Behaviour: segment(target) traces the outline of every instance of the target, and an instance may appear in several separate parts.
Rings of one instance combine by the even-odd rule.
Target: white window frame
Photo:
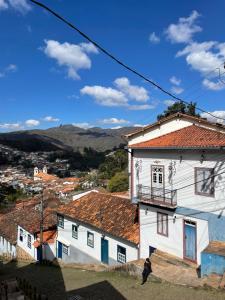
[[[65,229],[64,228],[64,216],[60,215],[58,215],[58,227]]]
[[[27,237],[27,247],[31,249],[31,242],[32,238],[30,234],[28,234]]]
[[[121,263],[126,263],[126,248],[122,246],[118,245],[117,246],[117,261]],[[120,252],[119,250],[122,249],[120,248],[125,249],[125,254]]]
[[[23,239],[24,237],[23,229],[21,228],[20,228],[19,233],[19,240],[22,242],[25,240]]]
[[[76,224],[72,224],[72,236],[74,239],[78,239],[78,226]],[[73,229],[76,228],[76,230]]]
[[[91,232],[87,231],[87,245],[92,248],[94,248],[94,234]],[[90,235],[92,238],[91,240],[89,237]]]
[[[62,244],[62,252],[66,255],[68,256],[69,254],[69,246],[65,245],[66,244]]]

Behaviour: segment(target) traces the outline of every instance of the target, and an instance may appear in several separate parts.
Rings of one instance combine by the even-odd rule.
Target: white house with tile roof
[[[124,263],[138,259],[139,229],[137,217],[137,206],[131,203],[129,199],[115,196],[109,194],[97,192],[92,192],[58,209],[57,258],[66,263],[103,263],[113,265]]]
[[[208,274],[212,272],[223,273],[225,269],[225,217],[225,126],[218,124],[212,124],[204,119],[185,115],[178,113],[146,127],[132,134],[127,135],[129,156],[130,194],[133,202],[138,202],[140,210],[140,255],[143,259],[157,249],[193,262],[202,267],[202,274]],[[220,241],[220,249],[215,248],[215,241]],[[216,255],[220,252],[221,256]]]

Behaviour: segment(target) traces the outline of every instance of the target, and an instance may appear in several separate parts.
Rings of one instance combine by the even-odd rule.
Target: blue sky
[[[76,33],[52,16],[25,0],[0,0],[0,37],[1,45],[0,68],[0,128],[2,132],[22,129],[45,128],[71,123],[85,127],[97,126],[113,128],[121,126],[152,123],[156,118],[157,114],[161,113],[172,100],[142,80],[116,64]],[[49,0],[43,2],[58,12],[123,61],[178,96],[188,101],[197,101],[198,106],[219,116],[225,117],[225,83],[225,75],[219,76],[219,71],[215,68],[220,67],[221,74],[225,71],[222,64],[225,60],[224,16],[225,4],[224,0],[212,1],[182,1],[112,0],[108,1],[76,0]]]

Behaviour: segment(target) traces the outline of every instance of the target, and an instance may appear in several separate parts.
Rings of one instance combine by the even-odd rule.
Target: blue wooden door
[[[37,261],[40,261],[41,259],[41,250],[39,246],[37,249]]]
[[[196,227],[195,223],[187,222],[185,222],[184,225],[184,254],[185,258],[192,259],[190,260],[196,261]]]
[[[103,238],[101,240],[101,262],[107,264],[108,264],[108,240],[107,240]]]
[[[62,243],[58,241],[58,258],[62,258]]]

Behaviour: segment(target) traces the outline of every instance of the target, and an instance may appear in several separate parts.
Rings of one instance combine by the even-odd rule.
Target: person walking
[[[141,285],[142,285],[146,282],[149,275],[152,271],[150,259],[149,261],[149,257],[148,259],[147,257],[144,263],[144,268],[142,274],[142,281]]]

